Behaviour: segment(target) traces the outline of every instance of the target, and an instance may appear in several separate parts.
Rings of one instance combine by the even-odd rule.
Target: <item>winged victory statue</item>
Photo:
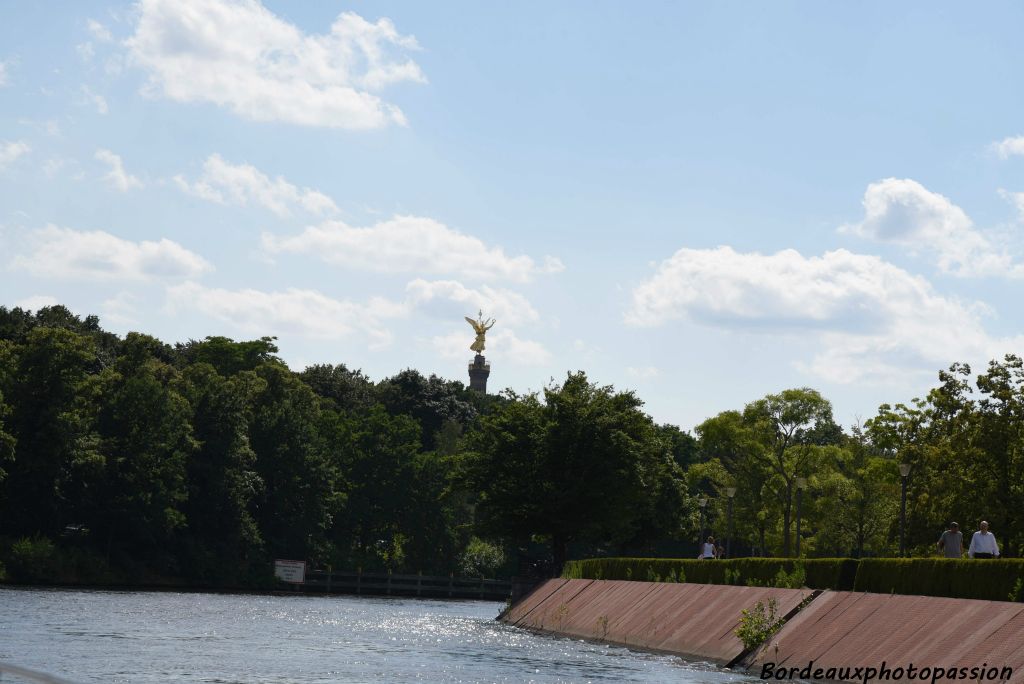
[[[481,309],[476,320],[466,316],[465,319],[474,329],[476,336],[474,341],[470,349],[481,355],[485,348],[485,338],[486,332],[495,324],[495,319],[484,320]]]

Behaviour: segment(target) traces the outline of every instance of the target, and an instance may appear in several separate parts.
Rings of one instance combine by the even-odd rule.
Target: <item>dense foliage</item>
[[[434,573],[520,574],[530,567],[554,570],[567,558],[586,556],[694,556],[700,536],[728,537],[728,490],[732,488],[732,555],[855,557],[894,555],[898,538],[901,461],[912,464],[908,495],[908,541],[914,555],[929,555],[946,521],[956,518],[968,534],[982,517],[990,521],[1006,555],[1017,555],[1024,543],[1024,366],[1016,356],[994,363],[970,385],[970,369],[960,363],[940,375],[940,385],[922,400],[880,408],[876,416],[846,432],[834,422],[829,401],[810,388],[787,389],[709,418],[690,433],[652,421],[636,394],[595,383],[579,371],[535,394],[480,395],[455,382],[406,370],[377,382],[343,365],[316,365],[295,373],[279,359],[273,338],[240,341],[215,336],[171,345],[137,332],[122,338],[103,330],[95,317],[79,318],[60,305],[33,312],[0,307],[0,558],[10,579],[174,580],[225,585],[265,582],[274,557],[306,559],[318,567]]]

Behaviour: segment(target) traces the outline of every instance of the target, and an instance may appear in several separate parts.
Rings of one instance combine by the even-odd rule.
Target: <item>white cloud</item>
[[[36,311],[42,308],[52,306],[59,304],[59,300],[53,296],[45,295],[34,295],[15,302],[15,306],[25,310]]]
[[[485,285],[477,289],[470,288],[457,281],[448,280],[438,281],[429,281],[422,279],[416,279],[408,284],[406,288],[408,305],[422,310],[436,304],[440,301],[444,303],[437,312],[439,317],[448,318],[468,315],[473,317],[481,310],[490,318],[494,318],[504,324],[513,325],[536,322],[539,318],[538,313],[526,298],[520,294],[506,289],[497,289]]]
[[[964,211],[942,195],[931,192],[914,180],[889,178],[869,185],[864,196],[865,217],[861,223],[844,226],[839,230],[874,240],[901,245],[913,252],[920,250],[933,253],[942,272],[962,277],[991,276],[1024,277],[1024,268],[975,228],[974,224]]]
[[[22,141],[0,141],[0,170],[5,169],[20,157],[30,152],[31,148],[28,144]]]
[[[378,128],[393,123],[403,125],[406,119],[398,107],[381,100],[373,91],[401,81],[426,82],[417,63],[393,53],[417,49],[416,38],[399,34],[391,21],[385,18],[372,23],[349,11],[336,17],[327,34],[310,35],[278,17],[254,0],[141,0],[134,35],[126,42],[132,62],[148,72],[147,94],[162,96],[178,102],[209,102],[227,108],[243,118],[259,121],[281,121],[295,124],[356,129]]]
[[[203,258],[170,240],[131,242],[102,231],[78,231],[51,225],[30,234],[28,253],[17,256],[12,261],[13,267],[27,271],[36,277],[49,278],[112,281],[119,280],[142,281],[161,279],[182,279],[195,277],[204,272],[212,270],[212,266]]]
[[[213,202],[245,206],[252,204],[262,206],[280,216],[288,216],[292,208],[300,208],[310,213],[319,214],[335,213],[339,210],[330,197],[309,188],[298,188],[280,176],[272,179],[253,166],[246,164],[231,164],[217,154],[212,154],[204,162],[202,175],[193,183],[189,183],[181,176],[175,176],[174,180],[184,192]]]
[[[488,332],[486,338],[485,356],[490,361],[521,366],[543,366],[551,361],[551,354],[540,342],[519,338],[513,330],[496,328],[492,332]],[[474,340],[473,332],[466,326],[468,332],[456,330],[446,334],[430,338],[430,343],[440,357],[449,360],[471,360],[473,353],[468,347]]]
[[[634,289],[632,306],[625,319],[634,326],[652,326],[683,318],[711,326],[787,336],[812,341],[822,350],[801,366],[818,377],[837,382],[890,379],[907,371],[930,370],[956,360],[984,361],[1020,347],[1024,338],[996,339],[986,334],[980,318],[987,312],[984,306],[939,296],[928,282],[876,257],[835,250],[818,257],[805,257],[791,249],[771,255],[737,253],[728,246],[709,250],[682,249],[660,264],[654,276]]]
[[[109,112],[109,108],[106,99],[101,95],[92,91],[89,87],[83,85],[81,90],[86,102],[92,105],[100,115],[104,115]]]
[[[110,166],[110,170],[105,174],[104,178],[110,186],[122,192],[127,192],[132,189],[137,189],[143,186],[142,181],[136,177],[127,173],[124,168],[122,160],[119,155],[105,149],[98,149],[95,154],[96,159]]]
[[[1016,136],[1014,137],[1008,137],[997,143],[992,143],[991,147],[994,152],[1003,159],[1007,159],[1012,156],[1024,156],[1024,136]]]
[[[103,301],[102,306],[102,318],[105,323],[111,323],[125,327],[136,326],[140,324],[137,318],[138,307],[143,301],[140,296],[128,291],[123,291]]]
[[[412,216],[397,216],[368,228],[356,228],[339,221],[326,222],[318,226],[310,226],[298,235],[280,238],[269,234],[263,236],[263,249],[273,253],[283,252],[314,255],[331,264],[380,272],[416,272],[424,274],[451,274],[473,279],[489,279],[494,278],[527,282],[537,273],[562,271],[561,261],[548,257],[540,267],[529,256],[508,257],[500,247],[489,247],[477,238],[458,232],[432,219]]]
[[[91,18],[87,20],[86,25],[89,32],[95,39],[105,43],[111,42],[113,37],[109,29],[99,22]]]
[[[321,340],[338,340],[360,335],[368,338],[372,347],[386,346],[391,340],[391,334],[383,325],[381,319],[394,315],[395,309],[388,304],[372,301],[366,305],[331,298],[315,290],[291,288],[280,292],[268,292],[252,289],[231,290],[204,287],[192,281],[168,288],[168,306],[171,313],[181,309],[195,310],[231,325],[248,334],[271,335],[295,334]]]
[[[6,86],[9,82],[8,67],[8,63],[4,61],[0,61],[0,87]]]
[[[1011,192],[1003,189],[999,189],[1000,196],[1010,202],[1016,209],[1018,213],[1018,221],[1024,224],[1024,192]]]

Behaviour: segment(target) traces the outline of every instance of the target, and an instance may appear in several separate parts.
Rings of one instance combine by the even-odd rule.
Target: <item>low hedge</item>
[[[635,580],[644,581],[684,581],[693,583],[773,586],[780,571],[790,575],[800,567],[805,574],[804,584],[810,588],[821,589],[830,588],[853,589],[857,561],[852,559],[804,559],[746,558],[722,560],[665,559],[645,558],[598,558],[566,562],[562,576],[566,578]]]
[[[854,584],[854,590],[877,593],[890,593],[1008,601],[1024,601],[1024,559],[974,560],[940,559],[865,559],[860,561]]]
[[[806,559],[747,558],[722,560],[663,559],[647,558],[596,558],[566,562],[563,572],[563,578],[653,581],[677,581],[712,584],[776,586],[780,571],[791,576],[800,567],[805,575],[803,585],[815,589],[849,590],[874,593],[920,595],[1005,601],[1024,601],[1024,559],[981,560],[909,559]]]

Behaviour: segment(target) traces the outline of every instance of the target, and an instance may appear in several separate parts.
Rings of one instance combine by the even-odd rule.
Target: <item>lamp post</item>
[[[698,504],[700,508],[700,536],[698,542],[698,547],[701,557],[703,556],[704,532],[705,509],[708,502],[708,498],[702,494],[698,499]]]
[[[733,535],[733,524],[732,520],[733,512],[733,499],[737,491],[736,487],[726,487],[725,492],[728,499],[728,512],[727,514],[728,520],[727,524],[728,534],[726,542],[726,558],[731,560],[731,539]]]
[[[799,558],[801,549],[801,520],[802,498],[802,494],[807,485],[807,479],[804,477],[796,477],[795,482],[797,489],[796,533],[796,557]]]
[[[899,553],[900,557],[904,557],[906,553],[905,538],[906,516],[906,505],[908,478],[911,470],[911,463],[900,463],[899,470],[901,477],[901,502],[900,525],[900,546]]]

